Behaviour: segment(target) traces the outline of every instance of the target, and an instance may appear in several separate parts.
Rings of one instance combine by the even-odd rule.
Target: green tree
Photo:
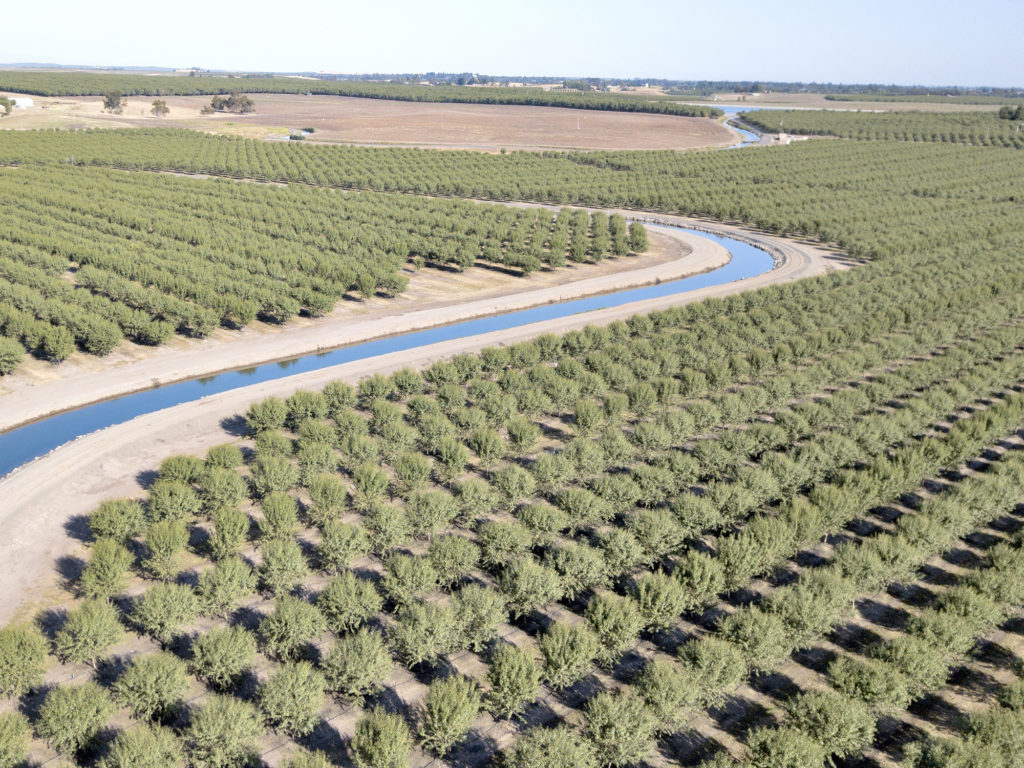
[[[489,643],[498,637],[500,625],[507,619],[507,610],[506,603],[501,594],[477,584],[469,584],[460,588],[453,596],[453,605],[461,639],[460,645],[478,653]]]
[[[539,648],[545,662],[545,676],[550,686],[557,689],[565,688],[579,681],[589,673],[600,648],[598,640],[593,633],[585,624],[569,625],[563,622],[555,622],[540,639]]]
[[[506,765],[510,768],[548,768],[553,765],[562,768],[598,768],[599,764],[594,745],[573,728],[565,725],[559,725],[553,728],[533,727],[518,739],[506,755]]]
[[[597,657],[599,663],[607,667],[613,666],[627,649],[636,642],[645,622],[634,600],[611,594],[603,594],[595,597],[588,603],[585,615],[599,642]]]
[[[648,248],[648,239],[646,231],[642,224],[638,222],[632,222],[629,226],[629,237],[628,242],[630,251],[634,253],[644,253]]]
[[[95,682],[90,680],[77,685],[56,687],[49,692],[40,708],[38,718],[35,725],[36,733],[58,752],[64,754],[76,753],[89,745],[116,710],[106,691]]]
[[[450,677],[434,681],[428,689],[424,704],[419,732],[423,745],[440,756],[444,755],[457,743],[465,737],[480,711],[482,702],[480,692],[476,683],[461,676],[455,675]]]
[[[483,565],[488,568],[494,568],[510,562],[528,550],[532,542],[532,538],[528,530],[519,522],[489,521],[480,525],[477,529],[477,533],[482,552],[481,559]]]
[[[784,727],[780,728],[763,728],[753,731],[748,740],[748,745],[751,751],[751,758],[748,764],[753,768],[820,768],[825,762],[825,750],[815,737],[796,728]]]
[[[223,690],[235,684],[239,679],[252,665],[256,656],[256,639],[250,632],[241,627],[216,627],[198,636],[193,643],[193,653],[192,666],[196,673],[207,680],[213,687]]]
[[[238,552],[246,542],[251,525],[251,520],[248,514],[239,509],[230,507],[223,507],[212,513],[213,530],[208,540],[208,544],[213,559],[218,560],[229,558]]]
[[[382,588],[386,595],[398,605],[403,605],[422,598],[436,588],[438,579],[437,574],[428,558],[401,554],[391,554],[384,560],[385,572],[382,582]]]
[[[203,705],[192,714],[191,722],[186,734],[192,764],[201,768],[236,768],[254,763],[258,758],[258,741],[265,733],[258,711],[253,705],[233,697],[214,694],[206,699]]]
[[[93,545],[89,561],[83,571],[78,586],[80,594],[87,599],[109,598],[121,593],[127,588],[129,580],[128,571],[133,561],[132,556],[124,546],[111,539],[100,539]]]
[[[279,668],[261,685],[258,694],[259,706],[266,720],[271,726],[292,736],[305,736],[312,732],[320,718],[319,714],[324,705],[326,684],[323,675],[308,662],[287,662]]]
[[[118,115],[122,114],[127,103],[125,98],[120,91],[110,91],[103,96],[103,110]]]
[[[424,663],[432,664],[438,659],[455,649],[458,639],[458,625],[454,609],[449,606],[430,603],[412,603],[400,609],[396,615],[397,622],[389,629],[389,637],[400,659],[409,667]]]
[[[259,521],[260,532],[264,540],[277,539],[287,539],[292,537],[298,532],[298,506],[295,499],[281,492],[270,492],[260,500],[260,506],[263,512],[263,516]]]
[[[323,663],[324,673],[330,690],[361,706],[363,698],[383,690],[383,683],[391,674],[394,664],[380,631],[363,628],[353,633],[341,636]]]
[[[263,586],[276,597],[281,597],[296,587],[309,574],[309,567],[298,543],[293,540],[275,540],[264,542],[262,547],[263,559],[260,569]]]
[[[139,724],[118,732],[112,743],[108,753],[100,763],[100,768],[181,768],[185,765],[182,745],[174,732],[167,728],[145,724]]]
[[[294,596],[284,596],[275,599],[274,610],[263,618],[259,626],[259,633],[266,651],[279,659],[292,660],[299,658],[310,643],[326,630],[326,620],[316,606]]]
[[[643,701],[629,693],[619,691],[614,693],[606,692],[600,693],[588,701],[584,708],[587,734],[596,748],[598,759],[601,764],[615,768],[641,762],[655,749],[656,720]]]
[[[788,717],[787,724],[795,729],[811,735],[823,746],[828,755],[843,758],[858,754],[873,742],[875,732],[876,718],[862,701],[852,699],[830,690],[820,690],[800,694],[786,703]]]
[[[468,538],[454,534],[447,534],[434,539],[430,542],[427,555],[433,566],[441,586],[449,588],[460,581],[476,567],[480,556],[480,551],[478,546]]]
[[[194,620],[199,611],[199,601],[192,589],[186,585],[176,584],[158,584],[150,589],[136,601],[133,607],[131,618],[140,629],[165,645],[182,626]]]
[[[7,698],[20,697],[42,683],[45,671],[48,648],[47,640],[36,626],[27,624],[11,624],[0,630],[0,697]]]
[[[541,679],[541,669],[533,653],[528,649],[502,644],[494,650],[487,673],[487,680],[491,689],[487,697],[488,708],[499,718],[510,718],[522,712],[524,708],[538,696]]]
[[[159,652],[155,654],[135,658],[115,682],[112,688],[115,698],[132,711],[133,716],[141,720],[162,719],[172,714],[182,706],[184,694],[188,687],[186,664],[171,653]]]
[[[146,533],[145,542],[147,553],[142,565],[156,578],[166,581],[176,576],[180,569],[180,559],[188,542],[188,529],[182,520],[161,520],[151,524]]]
[[[677,651],[683,671],[689,681],[689,687],[700,693],[700,704],[706,708],[720,705],[724,698],[724,691],[734,687],[740,683],[748,671],[742,651],[731,643],[715,636],[706,636],[686,642]]]
[[[383,606],[383,599],[372,582],[359,578],[350,571],[343,571],[333,579],[317,597],[316,603],[331,629],[340,634],[354,630],[379,612]]]
[[[146,507],[147,517],[150,522],[165,520],[179,520],[189,523],[200,511],[202,506],[200,498],[194,489],[188,484],[174,480],[159,479],[149,488]]]
[[[290,490],[296,486],[300,478],[300,471],[291,461],[286,458],[278,456],[259,456],[250,467],[252,489],[256,496],[262,497],[276,491],[282,493]]]
[[[213,568],[200,572],[196,589],[200,607],[204,615],[219,616],[226,619],[231,612],[240,602],[254,593],[257,587],[257,575],[249,564],[238,556],[232,556],[221,560]]]
[[[27,718],[19,712],[12,711],[0,714],[0,768],[13,768],[24,763],[28,750],[30,731],[30,726]]]
[[[253,403],[249,406],[245,417],[248,428],[255,435],[268,431],[277,430],[282,428],[288,415],[288,407],[281,398],[272,397]]]
[[[662,734],[672,733],[679,729],[685,721],[687,710],[696,703],[699,691],[692,687],[693,679],[676,665],[668,661],[656,659],[648,662],[635,682],[636,690],[646,703],[657,722],[657,731]]]
[[[369,538],[361,527],[341,522],[332,517],[322,522],[320,529],[321,537],[317,550],[323,570],[334,573],[340,573],[348,567],[353,559],[366,555],[370,548]]]
[[[636,581],[631,593],[644,620],[646,629],[657,630],[670,628],[689,606],[687,596],[679,582],[660,570],[642,574]]]
[[[388,712],[376,706],[357,721],[351,744],[352,751],[356,765],[360,768],[407,768],[409,758],[413,745],[413,738],[408,726],[400,715]]]
[[[563,581],[557,571],[537,563],[532,556],[525,556],[514,561],[503,570],[498,579],[498,586],[506,594],[512,613],[516,616],[523,616],[561,598],[564,593]]]
[[[57,656],[66,662],[79,663],[86,663],[95,668],[97,662],[109,649],[123,638],[124,632],[117,609],[111,604],[98,601],[88,601],[70,612],[62,628],[55,636],[54,645]]]
[[[108,538],[123,544],[129,539],[140,535],[145,529],[145,518],[141,504],[137,500],[123,498],[104,501],[89,515],[89,524],[92,535],[95,539]]]

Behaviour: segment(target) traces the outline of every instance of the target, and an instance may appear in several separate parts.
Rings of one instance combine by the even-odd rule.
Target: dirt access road
[[[182,453],[202,454],[213,444],[239,440],[236,417],[254,400],[273,395],[286,396],[299,389],[316,389],[337,378],[354,382],[375,373],[387,373],[406,366],[425,367],[438,360],[492,345],[515,343],[546,333],[559,333],[591,324],[604,324],[636,314],[823,274],[849,265],[845,259],[820,247],[758,234],[742,228],[652,214],[641,218],[688,226],[702,226],[722,234],[752,241],[770,249],[776,258],[776,268],[764,274],[727,284],[421,347],[237,389],[138,417],[76,440],[23,467],[0,481],[0,527],[5,533],[0,549],[3,577],[0,583],[0,624],[66,598],[61,592],[59,566],[81,555],[83,546],[79,538],[82,518],[105,498],[140,495],[145,479],[166,456]],[[682,261],[696,265],[723,258],[713,242],[680,231],[673,234],[692,250]],[[571,293],[572,285],[561,289]]]

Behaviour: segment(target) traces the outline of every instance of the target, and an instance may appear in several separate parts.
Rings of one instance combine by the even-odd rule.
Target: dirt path
[[[0,480],[0,527],[5,533],[0,549],[3,579],[0,583],[0,624],[59,599],[60,571],[83,547],[75,536],[82,526],[77,522],[105,498],[140,495],[144,473],[154,470],[165,456],[181,453],[203,454],[210,445],[238,439],[231,419],[253,401],[270,395],[285,396],[299,389],[316,389],[335,379],[357,380],[374,373],[388,373],[404,366],[425,367],[436,361],[491,345],[514,343],[545,333],[559,333],[591,324],[605,324],[628,316],[822,274],[847,266],[844,259],[813,245],[778,239],[739,228],[675,217],[640,215],[645,219],[700,226],[769,247],[777,259],[777,268],[761,275],[722,285],[420,347],[249,386],[149,414],[77,439]],[[707,264],[723,258],[718,246],[705,239],[679,232],[673,234],[693,250],[682,262]],[[551,288],[551,297],[578,295],[579,285]],[[616,288],[624,286],[624,275],[608,276]],[[278,341],[292,347],[292,335]],[[446,321],[435,313],[434,324]],[[81,380],[72,385],[82,389]]]

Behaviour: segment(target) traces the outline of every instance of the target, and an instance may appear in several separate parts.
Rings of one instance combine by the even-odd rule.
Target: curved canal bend
[[[711,271],[661,283],[469,320],[350,345],[329,351],[164,385],[58,413],[0,434],[0,478],[63,445],[87,434],[160,410],[245,386],[450,340],[464,338],[534,323],[618,306],[638,301],[675,295],[750,278],[770,271],[774,263],[773,257],[758,247],[727,236],[682,227],[648,223],[647,227],[678,230],[708,239],[726,248],[733,256],[727,264]]]

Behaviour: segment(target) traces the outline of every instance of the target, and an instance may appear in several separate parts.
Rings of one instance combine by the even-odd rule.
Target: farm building
[[[32,98],[22,97],[16,97],[11,99],[13,101],[15,109],[28,109],[34,107],[34,101]]]

